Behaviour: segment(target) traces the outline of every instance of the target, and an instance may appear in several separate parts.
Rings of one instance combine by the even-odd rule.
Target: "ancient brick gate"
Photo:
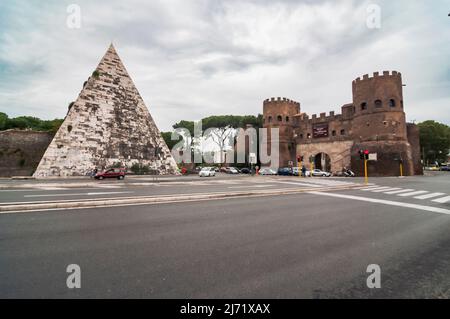
[[[353,141],[338,141],[340,142],[321,143],[301,144],[297,145],[297,156],[303,156],[306,164],[311,156],[314,158],[315,167],[324,169],[333,173],[341,172],[344,167],[351,168],[351,150],[353,145]]]

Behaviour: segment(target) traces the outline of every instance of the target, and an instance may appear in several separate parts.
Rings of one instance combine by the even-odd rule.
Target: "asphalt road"
[[[0,298],[28,297],[38,298],[308,298],[450,298],[450,215],[444,212],[450,208],[449,202],[432,202],[446,195],[424,199],[413,198],[437,192],[448,193],[449,175],[399,179],[393,178],[377,179],[369,190],[346,190],[329,193],[287,195],[122,207],[6,214],[0,214]],[[378,264],[381,268],[381,289],[369,289],[366,284],[368,264]],[[81,268],[81,289],[68,289],[66,267],[70,264],[78,264]],[[418,191],[427,192],[409,196],[379,192],[376,188],[405,189],[405,194]],[[427,211],[419,207],[440,208],[443,212]],[[277,187],[298,187],[290,184],[281,184]],[[177,192],[179,186],[166,187]],[[219,187],[234,187],[230,184]],[[192,192],[197,187],[190,185]],[[406,204],[416,205],[413,209]]]

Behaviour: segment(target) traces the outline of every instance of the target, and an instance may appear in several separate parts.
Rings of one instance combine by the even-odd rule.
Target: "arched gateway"
[[[314,158],[314,166],[316,169],[320,169],[324,171],[331,172],[331,159],[329,155],[326,153],[322,152],[317,154],[316,154]]]

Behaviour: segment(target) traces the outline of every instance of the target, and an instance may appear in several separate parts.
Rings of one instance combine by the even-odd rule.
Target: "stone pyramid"
[[[149,168],[151,172],[160,175],[177,173],[177,165],[153,120],[140,95],[112,44],[111,45],[95,70],[85,84],[76,101],[72,103],[64,121],[42,158],[34,175],[35,177],[60,176],[84,176],[96,168],[100,169],[118,165],[130,167],[135,163]]]

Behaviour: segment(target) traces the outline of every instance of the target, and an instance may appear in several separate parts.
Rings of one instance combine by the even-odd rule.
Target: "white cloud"
[[[407,84],[405,91],[405,106],[409,120],[436,119],[450,124],[449,106],[450,98],[450,33],[447,0],[436,1],[431,5],[406,1],[374,1],[382,8],[382,29],[372,30],[366,28],[366,8],[370,1],[237,1],[233,0],[173,1],[77,1],[81,8],[82,29],[70,29],[65,26],[67,1],[53,1],[45,5],[11,0],[3,4],[6,18],[0,36],[0,110],[12,116],[25,114],[48,118],[64,116],[69,102],[75,99],[85,79],[90,75],[112,40],[160,128],[166,131],[174,123],[182,119],[195,119],[214,114],[256,114],[262,111],[262,100],[272,96],[284,96],[300,101],[304,112],[315,113],[333,110],[340,111],[340,106],[351,101],[351,81],[355,78],[374,71],[399,70]]]

